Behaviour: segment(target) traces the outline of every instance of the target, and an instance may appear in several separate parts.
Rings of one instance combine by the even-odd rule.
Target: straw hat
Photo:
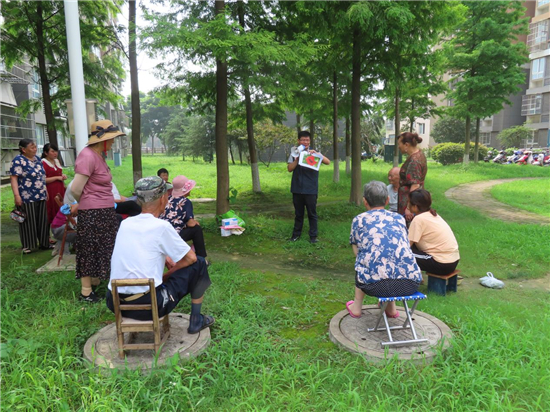
[[[91,125],[89,139],[87,143],[88,146],[91,145],[109,140],[121,136],[125,136],[126,134],[120,131],[118,127],[114,126],[110,120],[105,119],[95,122]]]
[[[172,193],[172,197],[179,197],[183,196],[187,194],[195,187],[196,183],[194,180],[191,180],[186,177],[182,175],[177,175],[172,181],[173,188]]]

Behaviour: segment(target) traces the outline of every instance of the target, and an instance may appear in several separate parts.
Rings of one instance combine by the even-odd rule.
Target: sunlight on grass
[[[526,181],[505,183],[494,186],[491,190],[491,195],[502,202],[521,209],[544,216],[550,217],[550,179],[542,179]]]

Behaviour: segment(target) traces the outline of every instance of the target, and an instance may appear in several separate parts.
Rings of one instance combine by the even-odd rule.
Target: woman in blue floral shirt
[[[421,280],[421,273],[411,249],[408,238],[405,219],[400,215],[384,209],[388,202],[387,186],[383,182],[373,181],[364,186],[364,201],[367,211],[355,217],[352,223],[350,241],[356,257],[355,301],[348,301],[346,306],[350,316],[357,318],[361,316],[363,299],[365,295],[381,297],[407,296],[415,293]],[[386,316],[394,318],[400,317],[394,302],[390,302],[386,310]]]
[[[20,237],[24,254],[31,253],[32,249],[36,248],[38,239],[40,249],[49,249],[49,224],[47,214],[46,202],[47,198],[46,181],[46,175],[40,158],[36,156],[37,147],[33,140],[29,139],[22,139],[19,143],[20,154],[13,159],[10,170],[10,177],[12,190],[14,195],[15,205],[26,214],[26,218],[24,222],[19,224]]]

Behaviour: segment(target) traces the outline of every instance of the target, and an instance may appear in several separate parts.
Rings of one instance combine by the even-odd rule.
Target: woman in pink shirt
[[[78,220],[76,242],[77,247],[76,260],[76,278],[81,280],[82,286],[80,300],[95,303],[101,299],[92,291],[92,285],[98,285],[101,280],[108,280],[110,275],[110,262],[118,227],[114,206],[114,198],[112,192],[112,178],[110,170],[105,161],[106,152],[111,149],[114,142],[114,138],[125,135],[108,120],[102,120],[92,124],[89,140],[86,147],[79,154],[75,163],[75,176],[72,186],[72,192],[75,198],[79,203],[73,206],[73,213],[78,209]]]

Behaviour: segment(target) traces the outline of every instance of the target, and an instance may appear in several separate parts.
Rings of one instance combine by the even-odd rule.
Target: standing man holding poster
[[[291,154],[288,160],[288,171],[293,173],[291,185],[291,191],[293,195],[293,203],[295,210],[295,222],[293,231],[290,241],[296,241],[300,238],[302,230],[304,218],[304,208],[307,209],[309,224],[309,234],[311,243],[318,243],[318,238],[316,205],[318,194],[318,189],[319,169],[321,164],[330,165],[330,160],[326,157],[314,150],[310,149],[310,140],[311,134],[307,131],[302,131],[298,133],[298,147],[291,150]]]

